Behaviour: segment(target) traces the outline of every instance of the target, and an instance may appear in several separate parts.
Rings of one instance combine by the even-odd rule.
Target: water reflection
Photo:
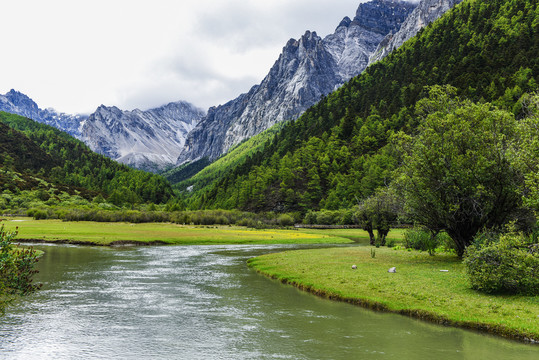
[[[245,259],[258,254],[277,251],[279,247],[247,246],[206,246],[109,249],[109,248],[45,246],[46,255],[41,259],[39,279],[44,285],[43,290],[11,307],[5,317],[0,319],[0,358],[19,359],[62,359],[81,358],[130,359],[153,358],[188,359],[466,359],[537,359],[539,348],[458,329],[442,327],[396,315],[373,312],[346,304],[325,300],[259,276],[246,266]]]

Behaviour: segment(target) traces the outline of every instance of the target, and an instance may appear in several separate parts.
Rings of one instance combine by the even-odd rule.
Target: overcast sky
[[[91,113],[101,104],[114,105],[126,110],[151,108],[173,101],[186,100],[204,109],[231,100],[262,80],[278,57],[288,39],[300,37],[307,30],[316,31],[321,37],[333,32],[344,16],[353,17],[361,0],[146,0],[0,0],[0,33],[2,53],[0,57],[0,93],[4,94],[13,88],[31,97],[42,108],[52,107],[59,111],[70,113]]]

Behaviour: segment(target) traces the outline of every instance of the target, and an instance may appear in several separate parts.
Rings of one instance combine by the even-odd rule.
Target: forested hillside
[[[117,198],[119,202],[138,203],[145,202],[162,203],[167,201],[174,195],[168,181],[159,176],[135,170],[94,153],[83,143],[54,128],[17,115],[0,112],[0,149],[2,172],[0,179],[3,188],[15,192],[22,190],[45,190],[53,188],[59,191],[65,191],[72,195],[77,194],[89,200],[98,195],[108,198]]]
[[[519,100],[524,94],[536,91],[539,78],[539,10],[537,2],[528,0],[494,1],[465,0],[382,61],[372,65],[361,75],[353,79],[310,109],[297,121],[289,123],[259,152],[252,155],[201,191],[184,194],[192,208],[238,208],[257,211],[266,210],[286,211],[347,208],[372,195],[377,188],[392,182],[393,172],[399,160],[392,145],[388,144],[391,136],[401,130],[413,134],[419,121],[415,111],[415,103],[429,94],[426,86],[448,84],[456,88],[459,97],[478,103],[488,102],[515,115],[517,119],[523,116]]]

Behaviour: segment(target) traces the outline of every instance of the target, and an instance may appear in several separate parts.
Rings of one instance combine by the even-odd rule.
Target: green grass
[[[335,244],[352,242],[347,237],[341,237],[332,232],[308,232],[293,230],[258,230],[241,227],[223,226],[188,226],[166,223],[144,223],[140,224],[120,223],[74,222],[64,222],[60,220],[33,220],[29,218],[11,220],[4,221],[7,230],[13,230],[18,226],[20,230],[16,239],[29,239],[53,242],[64,240],[101,245],[108,245],[115,242],[163,242],[169,244],[185,245],[208,244],[287,244],[330,243]]]
[[[343,237],[359,243],[368,244],[370,240],[367,232],[363,230],[357,229],[301,229],[301,231],[306,233],[313,234],[324,234],[334,236]],[[401,243],[404,237],[404,233],[407,229],[392,229],[389,233],[387,239],[394,239],[396,242]]]
[[[372,308],[400,313],[448,325],[453,325],[486,331],[511,338],[539,340],[539,296],[489,296],[470,289],[464,266],[456,256],[444,255],[430,256],[426,253],[411,252],[384,248],[375,249],[376,255],[372,259],[370,246],[348,248],[292,251],[262,256],[249,260],[249,264],[260,272],[268,276],[323,296],[338,299]],[[395,266],[398,273],[388,273],[388,269]],[[351,268],[352,264],[357,264],[357,271]],[[443,273],[439,270],[450,270]]]

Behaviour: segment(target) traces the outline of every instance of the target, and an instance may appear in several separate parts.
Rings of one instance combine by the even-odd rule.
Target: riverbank
[[[371,248],[365,247],[291,251],[257,257],[248,261],[249,265],[262,274],[323,297],[347,302],[372,309],[397,313],[445,325],[457,326],[482,331],[522,341],[539,342],[539,296],[489,296],[470,289],[464,266],[456,256],[444,255],[430,256],[426,253],[411,252],[384,248],[375,249],[375,256],[371,256]],[[396,273],[387,273],[390,267],[396,267]],[[352,269],[352,265],[356,265],[357,269]]]
[[[303,231],[292,229],[255,229],[233,226],[194,226],[165,223],[144,223],[140,224],[124,223],[66,222],[59,220],[34,220],[30,218],[18,218],[3,221],[7,230],[14,230],[18,227],[18,235],[16,241],[100,246],[151,245],[196,245],[257,244],[341,244],[352,243],[361,239],[368,239],[368,235],[363,230],[335,230]]]

